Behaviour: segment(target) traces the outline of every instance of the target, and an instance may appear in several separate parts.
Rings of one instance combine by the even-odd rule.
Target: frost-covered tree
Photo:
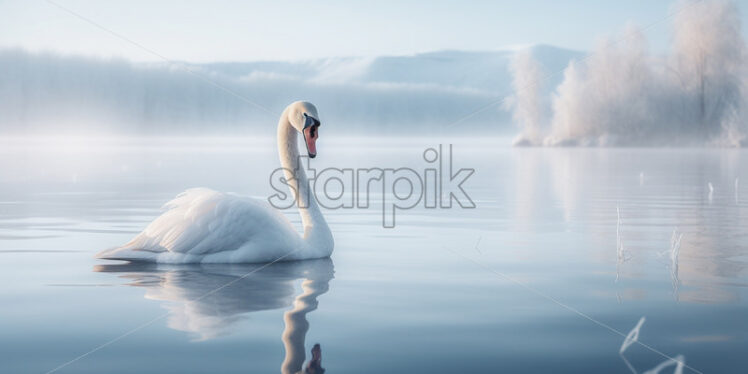
[[[742,91],[745,54],[745,45],[740,32],[741,25],[738,10],[734,3],[727,1],[684,1],[678,3],[679,10],[674,20],[674,51],[673,58],[679,81],[685,94],[687,113],[693,120],[692,126],[698,136],[714,137],[720,133],[729,121],[735,120],[742,107]]]
[[[548,145],[671,145],[714,144],[734,146],[745,145],[747,111],[746,72],[746,47],[740,31],[741,27],[738,10],[733,2],[720,0],[702,1],[684,0],[678,3],[674,25],[672,54],[656,58],[648,53],[646,39],[636,28],[630,27],[618,38],[601,41],[586,59],[570,63],[564,74],[564,79],[553,94],[551,130],[543,142]]]
[[[545,142],[550,145],[568,144],[597,145],[626,142],[641,135],[656,120],[651,115],[651,96],[654,90],[655,81],[650,66],[646,41],[641,32],[633,26],[628,26],[619,40],[602,40],[585,61],[570,64],[565,73],[564,80],[555,93],[553,99],[552,133]]]
[[[516,54],[510,66],[513,76],[512,85],[515,93],[506,102],[506,107],[513,111],[513,118],[520,129],[520,133],[514,141],[514,145],[540,145],[545,135],[543,127],[547,117],[545,100],[542,94],[542,86],[544,75],[543,68],[533,56],[531,49]]]

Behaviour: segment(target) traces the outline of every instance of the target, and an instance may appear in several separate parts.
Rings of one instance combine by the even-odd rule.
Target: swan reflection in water
[[[119,273],[120,277],[130,280],[129,286],[142,287],[146,290],[145,299],[165,301],[163,305],[169,312],[168,326],[173,329],[194,334],[197,340],[207,340],[228,334],[232,325],[252,312],[293,307],[284,313],[285,327],[282,336],[286,354],[280,373],[287,374],[301,372],[305,357],[305,339],[309,326],[306,315],[318,307],[317,297],[328,291],[330,280],[334,278],[334,267],[330,258],[325,259],[287,262],[268,265],[252,265],[224,264],[171,266],[141,263],[134,263],[96,266],[93,271]],[[304,373],[324,373],[321,367],[321,347],[317,344],[311,349],[312,357]],[[294,285],[301,278],[302,293],[298,294]]]

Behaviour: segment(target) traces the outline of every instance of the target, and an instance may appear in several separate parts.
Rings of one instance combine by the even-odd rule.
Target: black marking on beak
[[[303,114],[305,118],[305,123],[303,129],[307,129],[308,127],[315,126],[319,126],[321,125],[320,121],[310,116],[309,116],[305,113],[303,113]]]
[[[307,147],[308,156],[311,158],[316,158],[316,148],[317,128],[322,124],[318,120],[310,116],[303,112],[305,119],[305,123],[302,132],[304,139],[305,146]],[[307,130],[309,133],[309,137],[307,137]],[[310,140],[312,145],[310,150]]]

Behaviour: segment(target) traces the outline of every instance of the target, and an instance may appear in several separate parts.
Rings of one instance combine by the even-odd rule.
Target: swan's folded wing
[[[288,230],[291,226],[283,215],[264,202],[240,197],[200,188],[187,190],[164,205],[165,211],[149,225],[145,230],[124,246],[102,252],[97,257],[111,259],[140,260],[148,261],[165,252],[180,253],[186,256],[202,257],[207,254],[228,251],[234,251],[249,241],[260,232],[271,230]],[[187,258],[183,258],[184,262],[194,262]]]

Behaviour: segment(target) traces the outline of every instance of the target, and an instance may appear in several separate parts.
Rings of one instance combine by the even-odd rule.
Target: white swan
[[[140,234],[123,246],[100,252],[96,257],[104,259],[169,263],[250,263],[309,259],[330,257],[334,244],[331,232],[310,190],[306,174],[300,164],[297,142],[297,134],[302,132],[309,157],[316,157],[316,143],[320,123],[316,108],[309,102],[295,102],[288,106],[281,115],[278,126],[278,146],[280,159],[292,196],[296,196],[304,231],[302,238],[285,216],[267,202],[218,192],[203,188],[189,189],[165,205],[165,212],[157,218]]]

